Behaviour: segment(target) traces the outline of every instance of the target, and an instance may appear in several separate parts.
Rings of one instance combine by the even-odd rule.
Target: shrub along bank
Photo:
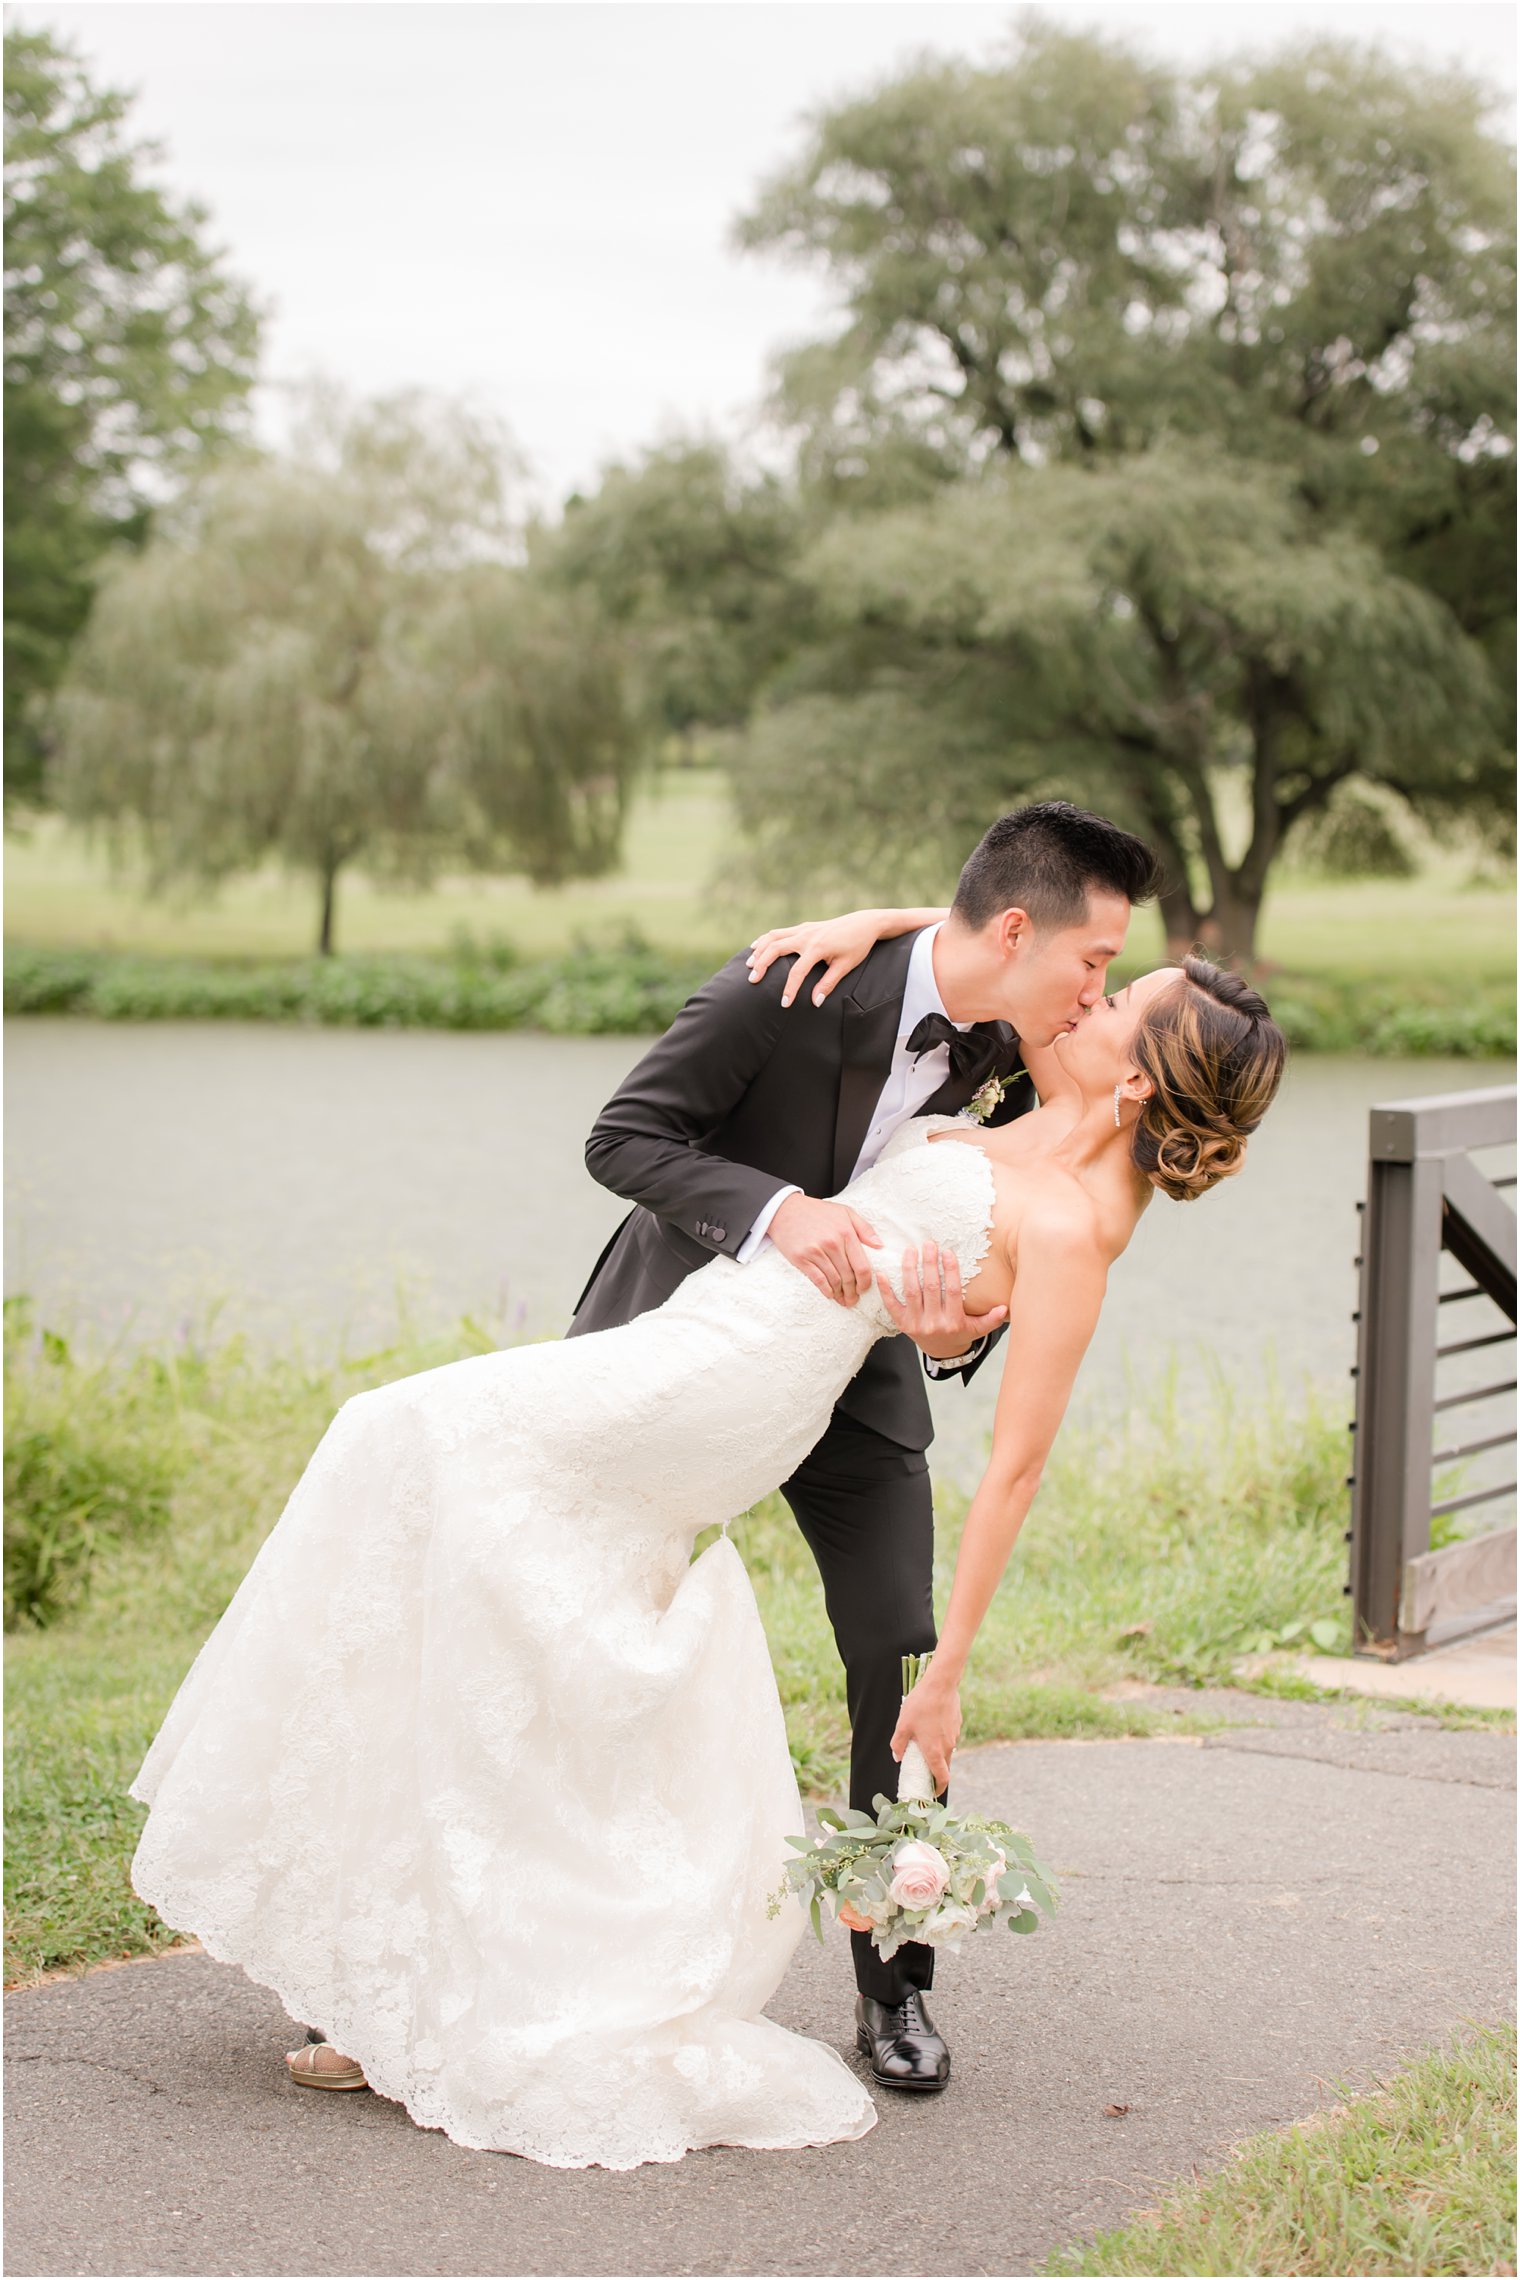
[[[534,1029],[564,1034],[659,1033],[711,968],[707,962],[682,962],[637,941],[617,949],[585,949],[542,961],[520,962],[502,945],[487,954],[358,956],[248,964],[11,946],[5,952],[5,1012],[79,1014],[110,1020],[237,1019],[368,1027],[425,1027],[460,1030]]]
[[[399,954],[241,963],[15,945],[5,951],[4,1000],[6,1014],[75,1014],[110,1020],[243,1019],[349,1026],[498,1030],[526,1029],[565,1034],[655,1034],[664,1028],[711,968],[710,959],[682,960],[632,937],[618,948],[583,948],[548,960],[520,960],[508,945],[463,946],[447,957]],[[1421,1056],[1508,1057],[1517,1049],[1514,994],[1503,980],[1436,979],[1394,984],[1285,971],[1263,982],[1275,1015],[1298,1050]]]

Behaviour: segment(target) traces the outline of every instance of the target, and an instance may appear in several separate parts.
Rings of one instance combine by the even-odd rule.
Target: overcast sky
[[[210,207],[212,235],[269,310],[258,424],[271,441],[281,432],[279,383],[319,368],[368,393],[410,384],[473,395],[503,415],[533,465],[544,505],[665,433],[709,425],[732,432],[761,395],[768,352],[825,327],[830,305],[817,278],[726,247],[728,225],[767,174],[798,148],[805,114],[864,88],[923,49],[984,59],[1001,41],[1015,11],[965,0],[767,0],[625,0],[88,0],[20,0],[5,19],[60,31],[89,58],[98,80],[138,92],[131,125],[167,145],[163,179]],[[1254,1],[1249,9],[1047,0],[1045,13],[1071,25],[1119,30],[1157,54],[1192,63],[1235,44],[1268,47],[1315,26],[1476,70],[1514,99],[1513,13],[1509,5],[1397,6]]]

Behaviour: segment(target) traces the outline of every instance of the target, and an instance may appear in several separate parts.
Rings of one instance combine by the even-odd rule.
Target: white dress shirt
[[[894,1133],[947,1081],[950,1071],[948,1047],[939,1044],[915,1059],[908,1051],[908,1038],[924,1015],[937,1014],[949,1019],[934,977],[933,946],[939,923],[917,932],[911,952],[893,1058],[864,1140],[850,1175],[853,1180],[873,1165]],[[781,1187],[760,1211],[735,1256],[739,1264],[747,1263],[767,1240],[770,1221],[786,1196],[800,1191],[793,1185]],[[956,1023],[956,1027],[965,1030],[969,1023]]]

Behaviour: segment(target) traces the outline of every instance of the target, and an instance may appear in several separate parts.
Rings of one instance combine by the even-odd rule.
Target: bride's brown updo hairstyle
[[[1184,979],[1151,1003],[1138,1023],[1130,1048],[1136,1065],[1150,1080],[1154,1090],[1142,1103],[1132,1145],[1132,1160],[1157,1188],[1177,1201],[1192,1200],[1243,1166],[1247,1136],[1255,1131],[1275,1095],[1286,1058],[1286,1041],[1260,995],[1235,974],[1191,955],[1183,963]]]

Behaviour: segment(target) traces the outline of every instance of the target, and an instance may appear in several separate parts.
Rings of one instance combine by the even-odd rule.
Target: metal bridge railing
[[[1503,1478],[1435,1496],[1432,1475],[1515,1443],[1512,1410],[1497,1431],[1491,1417],[1465,1438],[1459,1412],[1515,1394],[1516,1215],[1507,1195],[1515,1176],[1489,1177],[1473,1162],[1473,1154],[1515,1141],[1516,1089],[1500,1087],[1375,1106],[1370,1112],[1368,1192],[1363,1211],[1353,1454],[1350,1580],[1356,1653],[1400,1659],[1514,1613],[1516,1584],[1516,1529],[1503,1526],[1431,1548],[1431,1521],[1514,1496],[1515,1466]],[[1451,1362],[1491,1350],[1498,1368],[1490,1383],[1451,1385]],[[1483,1300],[1503,1319],[1461,1334],[1464,1320],[1443,1310]],[[1441,1288],[1443,1253],[1469,1279]]]

